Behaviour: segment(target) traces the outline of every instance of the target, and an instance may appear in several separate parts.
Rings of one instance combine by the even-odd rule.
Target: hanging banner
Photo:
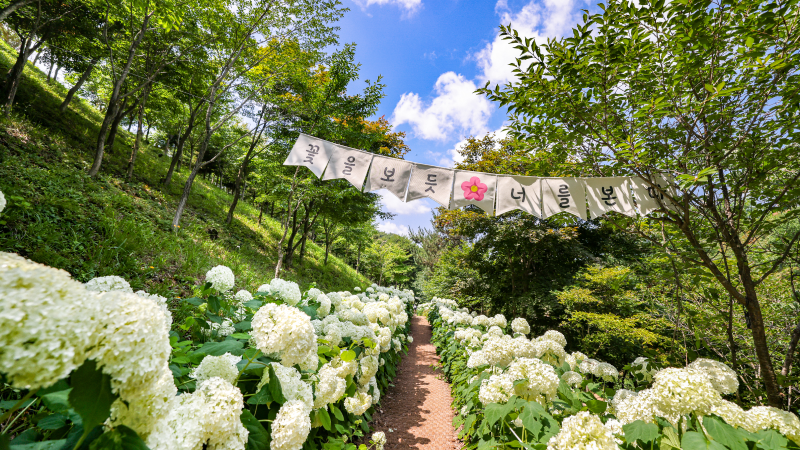
[[[469,205],[475,205],[486,211],[490,217],[494,214],[495,195],[497,179],[496,175],[487,173],[456,170],[454,177],[454,183],[453,194],[449,209],[455,209]]]
[[[596,178],[584,178],[585,190],[588,202],[590,217],[596,218],[601,216],[608,212],[614,211],[625,215],[632,216],[636,214],[631,194],[629,183],[629,177],[598,177]]]
[[[374,154],[337,145],[331,155],[330,161],[323,177],[322,180],[340,179],[344,179],[348,181],[361,191],[368,170],[372,161]]]
[[[386,189],[401,200],[405,200],[406,191],[412,171],[413,163],[404,160],[375,155],[373,159],[366,185],[364,190],[368,192],[380,189]]]
[[[496,214],[500,215],[510,211],[519,209],[534,215],[538,217],[542,217],[541,206],[541,185],[539,177],[515,176],[498,176],[498,183],[496,196],[497,200]]]
[[[319,178],[322,174],[326,167],[333,151],[335,144],[301,133],[283,165],[294,166],[304,166],[308,168]]]
[[[406,202],[421,198],[430,198],[445,207],[448,207],[452,190],[454,170],[420,164],[414,164],[408,188]]]
[[[541,178],[543,208],[542,209],[542,219],[562,212],[567,212],[585,220],[587,219],[586,212],[586,202],[583,184],[580,178]]]
[[[667,197],[656,189],[653,184],[657,185],[662,190],[666,192],[670,195],[675,196],[676,192],[674,188],[665,178],[659,175],[651,175],[653,183],[648,183],[643,179],[639,177],[632,177],[630,181],[633,188],[633,193],[641,215],[645,215],[662,208],[658,201],[659,199],[666,208],[676,211],[677,209]]]

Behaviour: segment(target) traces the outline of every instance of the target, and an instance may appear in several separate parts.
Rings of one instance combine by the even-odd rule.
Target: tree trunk
[[[793,362],[793,356],[795,352],[800,341],[800,321],[792,332],[790,343],[785,359],[781,372],[782,377],[788,376],[791,371],[792,366]]]
[[[297,213],[299,209],[299,204],[293,213],[292,220],[292,232],[288,241],[287,246],[285,257],[284,256],[286,268],[291,268],[294,251],[296,249],[296,245],[294,244],[294,240],[296,236],[299,229],[297,222]],[[306,210],[305,215],[309,212]]]
[[[193,182],[202,165],[204,155],[207,149],[211,136],[210,127],[207,122],[206,132],[200,148],[198,152],[197,158],[190,174],[185,184],[173,221],[173,229],[177,229],[179,225],[181,217],[187,203]],[[210,117],[212,106],[209,105],[207,114],[210,120]]]
[[[180,164],[185,143],[191,134],[195,125],[197,115],[204,100],[201,100],[193,110],[190,105],[190,115],[186,129],[179,137],[176,149],[171,162],[170,167],[164,181],[164,186],[169,186],[175,170],[180,170]]]
[[[99,172],[104,154],[106,141],[111,123],[118,113],[122,87],[127,77],[138,47],[142,40],[146,32],[151,14],[146,14],[140,29],[129,49],[128,58],[113,86],[110,96],[105,116],[100,128],[95,153],[94,161],[88,173],[93,178],[97,176]]]
[[[60,106],[60,111],[62,112],[66,111],[67,108],[75,94],[89,78],[94,68],[98,61],[96,57],[90,63],[86,70],[82,73],[80,77],[72,88],[70,88],[64,100]]]
[[[59,72],[62,66],[58,65],[56,67],[56,70],[53,76],[53,80],[54,82],[58,82],[57,77]]]
[[[51,61],[49,67],[46,80],[47,83],[50,83],[52,76],[51,77],[53,69],[53,68],[55,65],[54,61]]]
[[[107,140],[105,144],[109,149],[110,152],[113,152],[115,140],[118,133],[119,125],[124,117],[131,111],[135,108],[135,104],[129,109],[126,110],[127,100],[125,100],[120,106],[116,116],[114,118],[110,126]]]
[[[149,94],[149,87],[145,87],[144,90],[143,97],[139,105],[137,131],[135,140],[131,155],[129,159],[127,170],[126,181],[130,182],[132,178],[136,159],[137,157],[142,140],[143,130],[143,122],[144,112]]]
[[[21,7],[34,2],[35,0],[19,0],[12,3],[5,7],[0,10],[0,22],[3,22],[8,16]]]
[[[22,79],[22,77],[26,63],[31,53],[40,47],[44,40],[44,38],[32,47],[30,46],[32,37],[22,39],[16,61],[7,75],[3,89],[3,108],[6,115],[11,111],[15,96]]]

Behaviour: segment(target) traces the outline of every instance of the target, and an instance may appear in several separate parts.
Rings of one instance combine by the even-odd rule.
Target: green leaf
[[[513,404],[508,403],[504,404],[492,403],[487,405],[485,409],[485,418],[487,423],[490,427],[494,425],[497,421],[503,419],[513,408]]]
[[[271,437],[269,433],[259,421],[253,415],[249,410],[243,409],[240,418],[242,424],[248,431],[248,438],[245,450],[268,450],[270,447]]]
[[[329,414],[326,408],[320,408],[318,411],[320,420],[323,426],[327,431],[331,431],[331,419]]]
[[[185,302],[195,306],[199,306],[205,302],[204,300],[197,298],[193,297],[191,298],[187,298],[183,300]]]
[[[103,434],[90,445],[90,450],[150,450],[138,435],[135,431],[123,425],[119,425],[110,431]]]
[[[237,340],[226,340],[219,342],[210,342],[203,345],[200,349],[196,350],[193,354],[198,355],[205,355],[220,356],[228,352],[235,355],[240,356],[243,352],[244,343]]]
[[[343,352],[342,352],[340,356],[341,360],[345,362],[353,361],[356,357],[356,353],[352,350],[347,350]]]
[[[272,400],[272,398],[269,389],[263,387],[261,389],[247,400],[247,404],[253,405],[264,404],[269,404]]]
[[[638,440],[646,444],[651,442],[657,438],[659,434],[659,430],[657,425],[650,423],[646,423],[640,420],[622,426],[626,442],[632,443]]]
[[[214,296],[210,296],[208,299],[208,311],[215,312],[215,313],[219,311],[220,309],[220,302],[218,298]]]
[[[69,399],[68,397],[72,389],[71,388],[64,390],[50,393],[40,396],[41,400],[47,408],[55,412],[62,413],[66,412],[70,408]]]
[[[681,448],[684,450],[708,450],[710,443],[708,442],[703,434],[695,431],[688,431],[683,434],[681,441]]]
[[[598,400],[587,400],[586,404],[589,410],[593,413],[599,415],[603,414],[606,410],[608,405],[607,402],[602,401]]]
[[[249,340],[251,336],[247,333],[234,333],[229,336],[235,339],[242,339]]]
[[[47,416],[38,421],[37,425],[40,429],[47,430],[56,430],[63,427],[67,424],[67,418],[64,414],[55,413]]]
[[[747,450],[747,446],[739,433],[736,429],[719,418],[715,416],[703,416],[703,425],[712,439],[726,446],[732,450]]]
[[[57,450],[64,446],[67,441],[66,439],[61,439],[59,440],[52,440],[19,445],[12,445],[9,447],[4,447],[12,450]],[[3,448],[1,443],[0,448]]]
[[[788,441],[785,437],[775,430],[770,429],[768,430],[761,430],[755,433],[758,440],[757,447],[766,450],[782,450],[786,448],[788,444]]]
[[[331,410],[336,418],[336,419],[340,421],[344,421],[344,417],[341,411],[335,405],[331,404],[330,406]]]
[[[264,303],[263,301],[254,299],[244,303],[243,305],[250,308],[254,309],[258,309],[265,304]]]
[[[112,393],[110,379],[108,375],[102,373],[93,360],[88,360],[73,372],[70,378],[73,389],[68,395],[69,403],[82,419],[84,430],[81,440],[85,438],[94,427],[101,424],[109,417],[111,405],[119,397]]]
[[[274,368],[271,363],[268,367],[269,373],[269,390],[273,400],[282,405],[287,401],[283,394],[281,385],[280,381],[275,372]]]
[[[662,450],[668,450],[672,448],[680,449],[680,440],[675,429],[670,426],[662,428],[663,436],[661,440],[661,444],[660,446]]]
[[[540,421],[541,416],[535,409],[530,407],[526,407],[522,412],[519,417],[523,424],[523,427],[533,434],[533,435],[537,437],[542,428],[542,425]]]

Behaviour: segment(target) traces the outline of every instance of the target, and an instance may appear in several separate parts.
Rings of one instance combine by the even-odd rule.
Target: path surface
[[[385,450],[417,449],[436,450],[452,450],[462,448],[452,425],[454,414],[450,406],[452,401],[449,386],[441,373],[433,370],[439,359],[431,342],[431,326],[424,317],[416,316],[412,318],[411,333],[414,340],[402,361],[396,378],[381,402],[381,408],[374,417],[373,429],[385,432],[387,439]]]

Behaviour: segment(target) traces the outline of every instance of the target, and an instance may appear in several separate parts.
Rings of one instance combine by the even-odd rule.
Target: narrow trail
[[[409,353],[402,360],[398,374],[381,402],[381,408],[374,417],[374,430],[385,432],[387,439],[385,450],[416,449],[445,450],[461,449],[461,445],[452,426],[453,412],[450,406],[452,401],[449,385],[434,368],[439,359],[431,342],[431,326],[424,317],[416,316],[412,318],[411,333],[414,340],[409,349]]]

